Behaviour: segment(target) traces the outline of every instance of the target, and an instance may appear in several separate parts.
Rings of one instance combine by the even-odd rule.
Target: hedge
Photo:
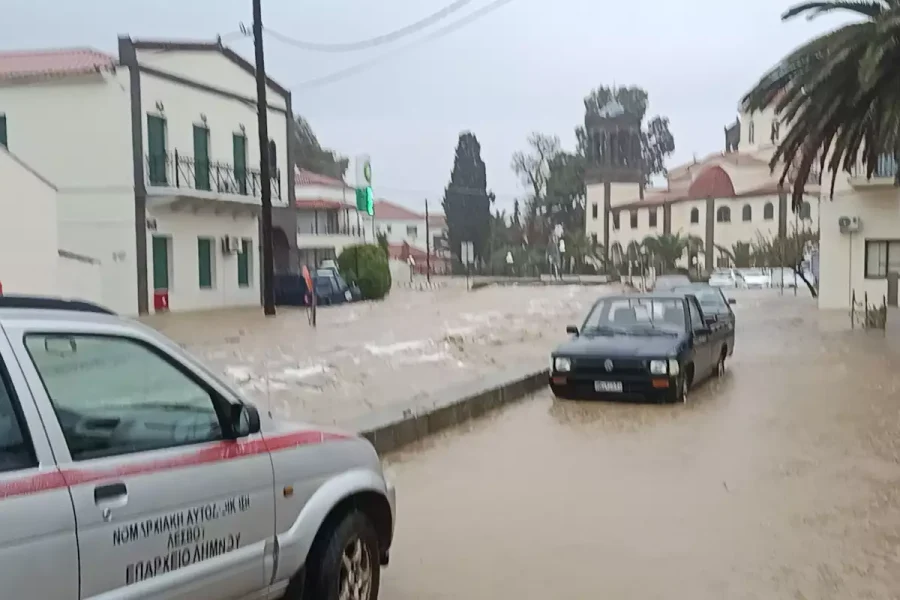
[[[388,259],[380,245],[370,244],[346,246],[337,259],[339,269],[348,281],[354,282],[359,286],[363,299],[370,300],[381,300],[389,293],[392,283]]]

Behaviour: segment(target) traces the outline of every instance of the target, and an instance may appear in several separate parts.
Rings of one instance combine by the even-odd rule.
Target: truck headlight
[[[677,376],[680,372],[680,366],[678,360],[674,358],[668,359],[668,364],[669,374],[672,376]]]
[[[649,365],[651,374],[656,375],[663,375],[667,373],[667,360],[651,360]]]
[[[555,371],[560,372],[567,372],[571,371],[571,359],[564,357],[555,357],[553,366]]]

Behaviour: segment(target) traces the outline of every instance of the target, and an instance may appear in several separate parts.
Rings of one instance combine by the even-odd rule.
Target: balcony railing
[[[260,170],[250,168],[237,168],[230,164],[199,159],[177,152],[171,153],[146,155],[147,165],[147,182],[152,186],[178,188],[255,197],[260,197],[262,188]],[[271,178],[272,199],[281,200],[282,195],[280,170],[276,169]]]
[[[876,179],[890,178],[892,180],[894,179],[898,169],[898,162],[893,153],[884,153],[877,156],[876,166],[871,178]],[[865,166],[861,162],[856,167],[852,175],[857,178],[866,178],[867,174]]]
[[[356,237],[363,237],[365,229],[365,227],[349,226],[336,226],[332,224],[320,224],[317,228],[315,224],[310,224],[297,232],[302,234],[319,235],[342,235]]]

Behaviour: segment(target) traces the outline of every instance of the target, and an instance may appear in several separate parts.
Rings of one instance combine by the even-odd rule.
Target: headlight
[[[680,366],[678,360],[674,358],[668,359],[668,364],[669,374],[673,376],[677,376],[680,372]]]
[[[656,375],[663,375],[667,373],[667,360],[651,360],[649,365],[651,374]]]
[[[560,372],[569,372],[571,369],[571,361],[569,358],[561,357],[555,357],[553,366],[555,371]]]

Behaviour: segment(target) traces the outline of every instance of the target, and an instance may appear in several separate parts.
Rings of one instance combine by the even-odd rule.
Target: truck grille
[[[645,374],[648,372],[647,361],[638,359],[616,358],[611,357],[607,358],[592,358],[584,358],[574,359],[573,364],[573,372],[578,375],[583,375],[604,377],[613,376]],[[607,360],[611,360],[613,367],[611,371],[607,371],[605,364]]]

